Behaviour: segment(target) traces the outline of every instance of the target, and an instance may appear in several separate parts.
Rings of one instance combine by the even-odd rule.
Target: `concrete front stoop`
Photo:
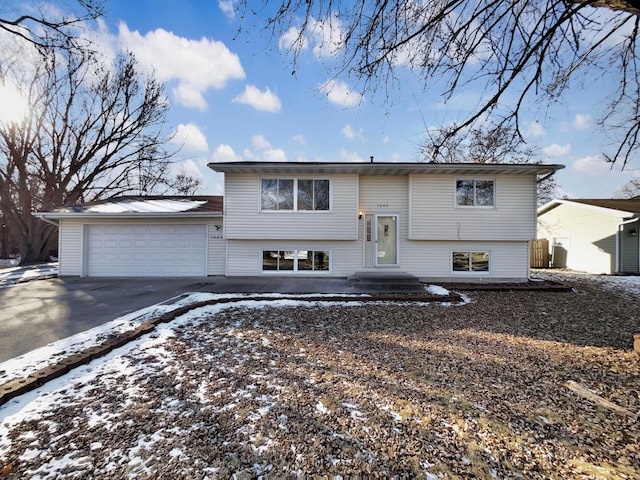
[[[394,271],[365,271],[361,272],[357,272],[352,276],[348,277],[348,285],[358,291],[375,291],[391,293],[410,293],[425,292],[424,286],[417,277],[406,272]]]

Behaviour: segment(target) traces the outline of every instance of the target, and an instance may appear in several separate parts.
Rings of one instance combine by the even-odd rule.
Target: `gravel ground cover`
[[[568,292],[465,292],[470,301],[459,305],[396,303],[366,304],[292,301],[244,302],[233,307],[214,306],[197,310],[112,353],[0,408],[0,478],[270,478],[324,476],[331,478],[358,476],[412,478],[636,478],[640,468],[640,434],[636,414],[640,409],[640,358],[632,349],[632,332],[640,326],[640,294],[629,283],[596,281],[591,277],[540,272],[541,277],[566,280],[575,288]],[[569,386],[577,385],[592,394],[588,398]],[[611,402],[624,410],[613,410],[606,402]]]

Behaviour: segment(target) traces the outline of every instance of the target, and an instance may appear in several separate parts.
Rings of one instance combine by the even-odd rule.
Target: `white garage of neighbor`
[[[222,196],[182,197],[157,196],[153,197],[123,197],[35,214],[44,220],[59,225],[59,270],[61,276],[77,275],[92,277],[195,277],[211,275],[225,275],[225,249],[222,231]]]

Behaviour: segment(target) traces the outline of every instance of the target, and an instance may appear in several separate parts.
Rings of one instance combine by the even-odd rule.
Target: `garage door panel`
[[[87,275],[92,276],[206,276],[206,225],[123,225],[115,226],[89,225],[87,239]]]

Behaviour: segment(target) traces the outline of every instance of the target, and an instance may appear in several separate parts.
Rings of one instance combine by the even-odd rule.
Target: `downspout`
[[[55,226],[58,227],[59,227],[59,221],[57,220],[53,220],[46,218],[43,214],[33,213],[31,215],[45,222]]]
[[[620,253],[622,245],[621,231],[621,227],[633,223],[637,222],[640,218],[640,217],[636,217],[629,220],[624,221],[619,223],[617,228],[616,235],[616,273],[620,273],[621,266],[621,262]],[[638,253],[640,260],[640,250]]]

